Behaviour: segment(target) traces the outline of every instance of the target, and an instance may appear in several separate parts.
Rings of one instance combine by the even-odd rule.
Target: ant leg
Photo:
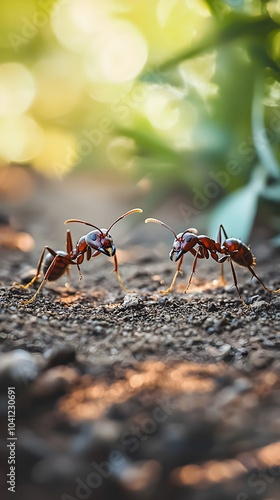
[[[230,257],[229,260],[231,268],[233,278],[234,282],[234,284],[238,293],[240,299],[244,306],[249,307],[243,299],[242,297],[238,286],[236,273],[231,259]]]
[[[269,289],[257,275],[253,269],[246,263],[245,259],[243,259],[244,263],[245,264],[247,268],[251,273],[259,282],[265,290],[271,293],[280,293],[280,288],[276,290]]]
[[[25,305],[32,303],[35,299],[47,281],[52,272],[55,267],[57,261],[59,258],[63,262],[69,266],[70,265],[76,265],[76,263],[72,261],[68,258],[57,254],[52,250],[50,253],[50,249],[51,250],[48,246],[47,248],[50,254],[52,251],[52,255],[54,255],[54,258],[50,264],[45,274],[44,278],[39,287],[33,296],[29,300],[25,301],[21,301],[22,304]],[[68,267],[67,270],[68,272]]]
[[[221,283],[224,287],[227,283],[224,277],[224,265],[223,265],[225,261],[229,259],[229,255],[225,255],[225,256],[219,258],[213,254],[212,253],[212,258],[217,262],[221,264]]]
[[[67,254],[70,254],[73,250],[73,244],[72,240],[71,231],[69,230],[67,230],[66,243],[66,248]]]
[[[77,268],[79,276],[79,280],[82,280],[83,278],[83,277],[80,267],[78,263],[76,263]]]
[[[55,266],[57,260],[60,256],[56,254],[48,269],[45,274],[44,278],[39,287],[35,293],[30,299],[26,301],[22,300],[21,302],[23,305],[27,305],[33,302],[36,298],[39,293],[48,279]]]
[[[227,285],[226,284],[226,282],[224,274],[224,266],[222,261],[221,266],[221,275],[220,279],[223,286]]]
[[[204,258],[203,248],[201,247],[199,247],[198,251],[196,251],[192,249],[190,250],[191,252],[195,257],[193,263],[192,270],[189,278],[188,283],[184,291],[184,293],[186,293],[191,283],[193,276],[193,275],[195,272],[198,258],[202,259],[203,258]]]
[[[73,244],[72,240],[71,231],[69,230],[67,230],[66,241],[66,251],[69,256],[73,250]],[[67,275],[69,279],[70,277],[70,267],[67,267]]]
[[[89,246],[88,245],[86,252],[86,258],[88,262],[91,258],[92,256],[92,248]],[[97,251],[93,252],[94,253]]]
[[[189,278],[188,283],[183,293],[186,293],[191,283],[193,275],[195,272],[196,267],[197,263],[198,256],[198,252],[197,252],[193,261],[193,264],[191,273]]]
[[[174,287],[177,277],[180,272],[180,271],[184,256],[184,254],[180,257],[179,261],[178,266],[170,286],[165,290],[159,292],[162,294],[166,294],[172,291]]]
[[[123,291],[128,294],[134,292],[134,290],[128,291],[130,290],[127,290],[123,282],[119,272],[118,269],[118,263],[116,254],[115,252],[114,259],[114,271],[112,272],[116,272],[117,277],[120,285]],[[94,253],[93,256],[95,256]]]
[[[225,230],[223,225],[221,224],[220,224],[218,233],[217,238],[217,242],[221,247],[222,241],[222,231],[226,240],[227,238],[228,240],[228,236]],[[224,269],[223,262],[221,262],[221,280],[223,286],[224,284],[225,286],[226,282],[224,274]]]
[[[98,257],[96,256],[100,255],[101,252],[97,250],[96,250],[91,254],[91,258]]]
[[[80,267],[80,263],[81,265],[84,259],[84,254],[80,253],[80,255],[79,253],[76,259],[76,262],[74,263],[77,267],[77,268],[79,275],[79,279],[82,280],[83,278]]]
[[[218,233],[217,237],[217,241],[221,246],[222,240],[221,241],[222,231],[226,240],[227,238],[228,240],[228,236],[225,230],[223,225],[221,224],[220,224]]]
[[[86,252],[86,257],[88,261],[92,258],[97,257],[101,252],[97,250],[96,249],[93,253],[91,247],[88,246]],[[80,281],[83,278],[79,265],[80,264],[83,262],[84,258],[84,254],[79,254],[77,258],[77,266],[80,277]]]
[[[70,263],[77,266],[80,281],[82,279],[82,275],[79,264],[83,261],[83,259],[81,260],[80,258],[78,262],[73,262],[73,243],[72,239],[71,232],[70,230],[67,230],[66,245],[66,249],[67,253],[70,257]],[[67,271],[68,276],[70,276],[70,270],[68,266]],[[79,258],[81,254],[77,256],[77,260]],[[71,258],[72,256],[72,260]]]
[[[37,281],[40,276],[40,272],[44,258],[45,252],[47,251],[53,255],[55,258],[56,254],[57,253],[48,247],[46,245],[40,257],[37,267],[36,273],[34,277],[32,278],[30,282],[29,282],[25,285],[19,284],[21,283],[14,282],[13,285],[22,289],[27,289],[31,286]]]

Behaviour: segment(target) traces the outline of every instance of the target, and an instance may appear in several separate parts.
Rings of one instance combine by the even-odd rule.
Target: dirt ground
[[[154,500],[160,499],[223,500],[279,500],[280,482],[280,296],[268,293],[243,269],[237,270],[240,288],[247,307],[240,302],[227,271],[228,285],[222,287],[219,282],[219,266],[214,262],[199,262],[197,273],[187,294],[182,293],[193,261],[187,257],[174,292],[163,296],[159,291],[170,284],[177,264],[168,261],[168,251],[173,239],[157,226],[158,242],[154,242],[154,234],[148,226],[119,223],[112,232],[118,245],[121,274],[126,285],[133,293],[125,294],[120,288],[109,258],[102,255],[82,266],[83,280],[79,281],[75,268],[71,273],[71,280],[67,277],[46,285],[34,303],[23,306],[20,299],[28,299],[37,287],[25,291],[12,286],[12,282],[26,280],[46,243],[63,250],[65,230],[59,222],[71,217],[85,217],[99,225],[86,210],[74,211],[71,205],[76,203],[74,188],[67,202],[58,201],[63,207],[55,224],[55,210],[50,199],[56,199],[56,193],[40,194],[29,202],[14,207],[12,223],[3,210],[2,235],[7,230],[15,239],[19,229],[33,235],[37,245],[31,252],[23,252],[14,247],[9,238],[2,238],[0,281],[1,285],[0,378],[0,414],[3,444],[0,450],[2,498],[11,498],[7,486],[7,387],[15,387],[17,411],[16,424],[16,499],[67,500],[79,499]],[[261,259],[255,270],[269,288],[279,288],[280,257],[273,249],[260,250]],[[130,205],[119,203],[114,217],[136,205],[129,200]],[[87,231],[77,225],[72,232],[80,236]],[[111,200],[107,206],[106,225],[109,219]],[[165,214],[161,218],[170,223]]]

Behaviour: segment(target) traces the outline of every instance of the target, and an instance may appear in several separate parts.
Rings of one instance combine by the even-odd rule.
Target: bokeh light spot
[[[71,57],[65,53],[58,52],[53,56],[49,58],[40,60],[34,68],[34,75],[38,90],[34,105],[40,115],[50,119],[62,116],[68,113],[79,103],[84,84],[83,78],[80,71],[77,72],[78,62],[75,58]]]
[[[110,82],[89,82],[87,87],[87,91],[91,98],[99,102],[111,102],[117,104],[117,102],[128,94],[132,87],[133,83],[131,80],[127,82],[118,83]]]
[[[43,143],[43,132],[42,130],[35,120],[28,116],[23,115],[16,117],[2,118],[0,121],[0,153],[7,161],[26,162],[31,160],[36,157],[38,153],[39,153]]]
[[[215,74],[216,70],[216,52],[212,52],[205,55],[200,56],[184,62],[180,64],[180,73],[181,75],[187,90],[194,89],[199,94],[203,97],[206,98],[217,93],[218,87],[212,80]]]
[[[132,167],[134,162],[132,153],[135,151],[135,144],[134,140],[129,138],[123,137],[114,137],[109,143],[107,149],[107,154],[112,164],[117,168],[121,170],[126,170]]]
[[[117,23],[112,23],[111,27],[107,25],[107,43],[104,44],[103,49],[102,65],[104,69],[104,72],[108,79],[117,82],[123,82],[135,78],[143,68],[147,59],[147,44],[144,38],[135,26],[130,23],[122,21]]]
[[[32,76],[28,70],[21,64],[17,63],[5,63],[0,65],[0,116],[13,116],[21,114],[28,110],[35,96],[35,84]]]
[[[71,0],[67,3],[58,7],[56,14],[52,19],[52,25],[53,31],[59,42],[62,46],[70,50],[75,52],[79,52],[83,51],[87,43],[88,35],[87,33],[83,32],[77,24],[73,11],[75,7],[75,1]],[[84,9],[81,1],[81,11]]]
[[[48,175],[57,177],[59,181],[63,175],[70,171],[75,164],[79,160],[76,149],[76,141],[74,135],[63,130],[53,128],[45,131],[44,142],[43,147],[34,162],[34,166],[43,171]]]
[[[88,77],[93,81],[106,81],[120,83],[132,80],[140,73],[146,63],[148,51],[146,40],[137,28],[132,23],[125,21],[109,21],[104,25],[103,29],[91,43],[85,56],[85,67]]]
[[[157,128],[166,130],[170,128],[176,124],[179,118],[180,113],[178,105],[178,101],[175,95],[166,88],[159,88],[155,87],[154,90],[150,91],[147,97],[146,104],[146,110],[147,116],[152,125]]]
[[[61,45],[74,52],[82,53],[85,50],[89,42],[103,30],[108,18],[117,7],[109,0],[103,0],[103,3],[96,0],[69,0],[63,4],[60,4],[55,15],[52,20],[52,28],[57,38]]]

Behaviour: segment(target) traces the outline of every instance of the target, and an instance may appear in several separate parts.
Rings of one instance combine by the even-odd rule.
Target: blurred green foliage
[[[194,226],[193,219],[207,218],[211,235],[215,235],[219,224],[223,223],[230,233],[247,241],[257,214],[273,232],[280,232],[279,204],[280,198],[279,142],[280,134],[280,83],[279,78],[280,56],[280,5],[278,0],[144,0],[138,3],[131,0],[16,0],[11,3],[1,0],[0,41],[2,60],[0,66],[0,159],[4,165],[8,162],[29,163],[46,174],[60,179],[75,169],[111,170],[138,183],[147,195],[150,208],[171,193],[184,193],[186,205],[177,207],[186,225]]]

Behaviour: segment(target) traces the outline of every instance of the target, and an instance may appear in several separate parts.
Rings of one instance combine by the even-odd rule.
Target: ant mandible
[[[128,215],[135,213],[142,213],[142,209],[137,208],[128,211],[115,220],[107,229],[101,229],[95,225],[85,221],[77,219],[67,219],[64,224],[73,223],[80,223],[96,229],[81,237],[73,249],[72,239],[70,230],[67,230],[66,245],[66,252],[62,251],[56,251],[47,246],[45,246],[38,263],[36,273],[32,280],[24,286],[16,282],[12,284],[26,290],[39,279],[43,267],[44,278],[34,295],[29,300],[21,302],[25,305],[32,303],[36,298],[42,288],[47,281],[54,281],[61,277],[67,271],[68,273],[70,265],[76,265],[81,279],[82,277],[80,266],[84,260],[85,254],[88,261],[102,253],[109,257],[114,257],[114,272],[116,272],[121,288],[127,293],[129,293],[124,285],[118,270],[118,264],[116,250],[112,237],[109,232],[114,225]]]
[[[184,256],[189,251],[194,257],[192,269],[185,292],[187,291],[191,283],[193,275],[195,272],[198,259],[209,258],[210,255],[214,260],[222,265],[221,269],[222,281],[225,284],[223,269],[223,262],[229,261],[233,278],[234,284],[240,299],[243,304],[247,305],[242,298],[238,285],[236,273],[233,264],[233,262],[243,267],[246,267],[259,282],[266,291],[273,293],[280,293],[280,288],[277,290],[270,290],[257,275],[253,269],[256,263],[256,259],[253,254],[250,248],[240,240],[235,238],[229,238],[222,224],[220,225],[216,241],[205,235],[198,235],[196,228],[189,228],[185,231],[176,235],[172,228],[160,220],[153,218],[147,218],[144,223],[152,222],[162,225],[172,232],[175,237],[169,256],[171,260],[178,261],[178,267],[170,286],[165,290],[161,292],[165,294],[170,292],[174,287],[176,280],[181,268]],[[225,239],[222,244],[222,232]]]

